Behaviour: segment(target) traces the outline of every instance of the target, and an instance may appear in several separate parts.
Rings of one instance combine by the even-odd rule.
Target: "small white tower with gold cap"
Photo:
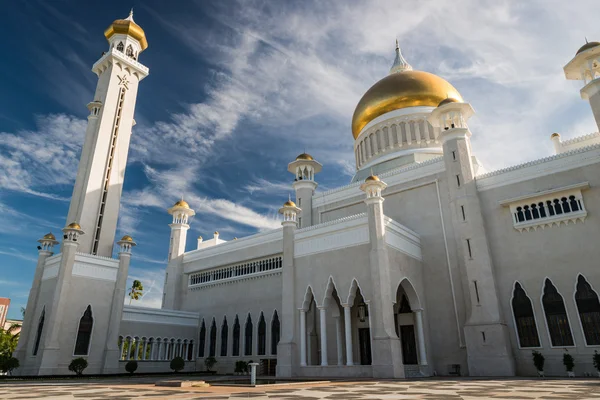
[[[314,159],[311,155],[304,152],[296,157],[296,159],[288,165],[288,171],[295,176],[293,187],[296,193],[296,201],[300,209],[302,209],[301,213],[298,217],[298,224],[300,228],[307,227],[312,225],[312,197],[318,185],[315,179],[315,174],[321,172],[322,165]]]
[[[187,232],[189,229],[189,218],[195,215],[195,211],[191,209],[188,203],[182,199],[176,202],[172,207],[168,209],[168,213],[173,217],[172,223],[170,224],[171,232],[169,247],[168,262],[168,266],[166,272],[162,307],[173,309],[177,307],[180,301],[179,290],[178,290],[183,274],[183,269],[182,257],[185,251]]]
[[[586,38],[586,43],[577,51],[573,59],[566,64],[564,68],[564,72],[567,79],[572,80],[579,80],[583,81],[583,87],[580,92],[581,98],[588,101],[590,105],[599,130],[600,130],[600,42],[588,42]]]
[[[278,211],[283,215],[283,245],[282,268],[282,291],[285,295],[282,298],[282,302],[281,317],[286,323],[282,325],[281,337],[277,349],[277,376],[292,377],[292,367],[295,363],[296,349],[295,350],[296,334],[296,311],[295,300],[296,296],[295,291],[296,286],[295,281],[296,277],[294,265],[295,239],[295,233],[298,221],[298,217],[302,210],[289,198]]]

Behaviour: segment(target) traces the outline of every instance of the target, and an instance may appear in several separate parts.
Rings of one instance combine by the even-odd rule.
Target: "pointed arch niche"
[[[552,346],[557,347],[574,346],[573,338],[563,298],[548,277],[546,278],[543,291],[542,299],[542,303],[546,319],[547,326]]]
[[[532,303],[530,299],[522,287],[519,282],[515,282],[513,293],[513,297],[511,303],[518,340],[520,348],[535,348],[540,347],[540,343],[538,331]]]
[[[248,313],[248,314],[245,326],[245,336],[244,351],[244,355],[248,355],[246,356],[252,355],[253,330],[253,325],[250,313]]]
[[[200,358],[204,357],[205,352],[206,332],[206,328],[204,318],[202,321],[200,332],[199,342],[198,349],[198,357],[201,357]]]
[[[257,354],[260,355],[265,355],[266,353],[266,323],[264,318],[264,314],[261,312],[258,325],[258,350]]]
[[[240,325],[238,315],[236,315],[234,322],[233,328],[232,351],[232,356],[239,356],[240,354]]]
[[[280,323],[277,312],[275,309],[271,325],[271,354],[273,355],[277,355],[277,346],[280,340]]]
[[[93,326],[93,318],[92,314],[91,305],[88,305],[83,315],[80,320],[76,340],[75,346],[74,355],[88,355],[91,337]]]
[[[34,343],[33,356],[37,355],[42,334],[44,324],[45,320],[45,305],[40,316],[37,329],[35,342]]]
[[[223,320],[221,331],[221,345],[220,356],[227,356],[228,338],[228,327],[226,315]]]
[[[598,298],[598,294],[594,291],[583,275],[579,274],[577,280],[575,296],[575,300],[580,320],[586,343],[588,346],[595,345],[600,345],[600,302]]]
[[[216,322],[214,318],[213,318],[210,330],[209,347],[209,357],[214,357],[216,354],[216,347],[217,331]]]

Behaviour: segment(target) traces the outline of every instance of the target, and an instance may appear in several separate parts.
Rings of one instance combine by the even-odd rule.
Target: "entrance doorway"
[[[360,360],[361,365],[371,365],[371,357],[370,334],[370,328],[359,328],[358,331],[359,340]]]
[[[417,355],[416,342],[415,338],[414,325],[400,325],[400,334],[402,347],[403,365],[414,365],[418,364]]]

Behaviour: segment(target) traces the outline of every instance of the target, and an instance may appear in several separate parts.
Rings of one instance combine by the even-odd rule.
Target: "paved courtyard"
[[[190,388],[158,388],[142,380],[136,383],[124,385],[122,381],[113,383],[62,383],[0,384],[0,399],[123,399],[140,398],[163,399],[277,399],[286,400],[333,399],[341,400],[382,399],[547,399],[600,399],[600,379],[576,380],[561,380],[557,379],[535,380],[519,379],[505,380],[445,379],[429,379],[410,381],[369,381],[318,383],[272,387],[244,388],[220,387]]]

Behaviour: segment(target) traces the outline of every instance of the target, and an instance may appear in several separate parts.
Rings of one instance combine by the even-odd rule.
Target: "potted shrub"
[[[596,351],[594,351],[593,360],[593,365],[596,369],[599,377],[600,377],[600,354]]]
[[[533,351],[532,354],[533,358],[533,362],[538,372],[539,377],[544,377],[544,368],[545,358],[541,353],[537,351]]]
[[[204,361],[204,363],[206,367],[206,371],[211,372],[211,368],[217,363],[217,361],[214,356],[213,358],[211,355],[211,357],[207,357]]]
[[[0,358],[0,371],[3,373],[7,373],[12,376],[12,370],[18,368],[20,364],[18,359],[14,357],[10,356],[4,356]]]
[[[178,356],[178,357],[173,358],[170,363],[170,368],[176,373],[184,369],[185,365],[185,360],[184,362],[183,358]]]
[[[241,360],[240,361],[236,361],[235,366],[235,371],[234,371],[236,375],[241,375],[246,372],[248,367],[246,362]]]
[[[567,352],[563,354],[563,364],[565,367],[568,374],[568,377],[573,377],[575,376],[573,371],[574,367],[574,357]]]
[[[125,366],[125,370],[131,374],[132,374],[137,370],[138,366],[138,362],[134,360],[130,360],[132,361],[127,362]]]
[[[73,359],[68,368],[70,372],[71,371],[74,372],[78,376],[79,376],[83,375],[83,371],[88,367],[88,363],[86,359],[81,357]]]

